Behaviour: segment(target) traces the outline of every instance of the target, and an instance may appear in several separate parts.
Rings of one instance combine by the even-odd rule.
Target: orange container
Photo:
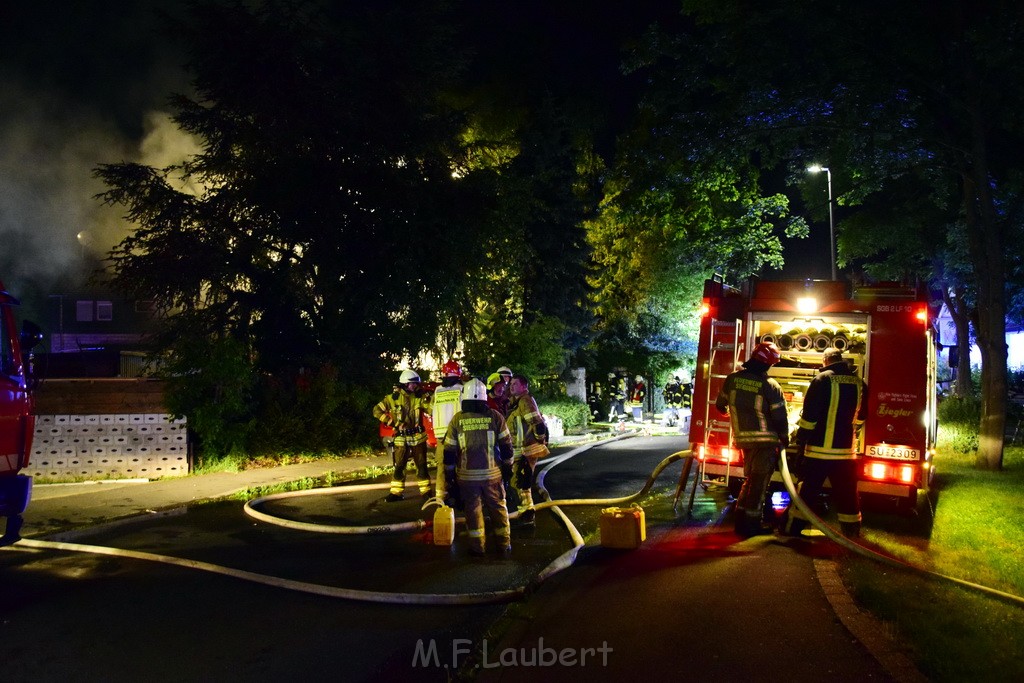
[[[639,547],[646,538],[645,517],[643,509],[635,504],[629,508],[612,507],[603,509],[601,515],[599,523],[601,543],[602,547],[621,549],[634,549]]]

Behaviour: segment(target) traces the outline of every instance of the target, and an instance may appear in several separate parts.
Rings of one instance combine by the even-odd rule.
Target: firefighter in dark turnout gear
[[[857,490],[858,460],[858,431],[867,416],[867,386],[838,349],[830,348],[823,353],[823,369],[810,383],[806,394],[795,440],[803,455],[799,468],[800,482],[798,493],[805,502],[814,506],[818,500],[826,477],[831,481],[833,499],[842,533],[849,537],[859,537],[861,522],[860,502]],[[798,536],[809,520],[792,504],[787,510],[783,533]]]
[[[785,399],[780,385],[767,374],[770,367],[778,363],[781,358],[778,348],[772,343],[758,343],[741,370],[728,375],[716,400],[716,408],[722,413],[728,412],[732,425],[733,439],[744,455],[744,480],[736,503],[735,518],[736,533],[747,538],[762,532],[761,520],[766,492],[779,457],[780,449],[788,446],[788,423]]]

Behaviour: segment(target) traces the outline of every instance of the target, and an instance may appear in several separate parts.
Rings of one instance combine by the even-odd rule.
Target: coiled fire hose
[[[932,571],[877,552],[856,543],[837,532],[816,515],[798,494],[789,469],[786,450],[782,448],[780,460],[782,477],[790,496],[791,501],[810,522],[828,538],[839,545],[863,557],[900,569],[963,586],[1012,603],[1024,606],[1024,598],[992,588]]]

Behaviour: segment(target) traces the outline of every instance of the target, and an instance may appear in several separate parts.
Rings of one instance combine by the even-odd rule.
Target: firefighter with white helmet
[[[431,410],[433,430],[436,440],[435,457],[439,467],[443,461],[444,442],[447,426],[454,415],[460,410],[461,394],[463,386],[462,379],[462,367],[457,361],[450,359],[442,367],[442,382],[434,391]]]
[[[781,387],[776,380],[768,376],[769,368],[781,361],[781,354],[775,344],[762,342],[756,345],[742,369],[728,375],[716,400],[718,412],[729,414],[732,425],[733,439],[744,455],[744,480],[736,502],[735,527],[738,534],[747,537],[762,533],[761,521],[766,493],[780,454],[780,449],[788,446],[788,422],[785,398]]]
[[[547,442],[548,434],[546,424],[535,400],[529,392],[529,384],[527,379],[520,375],[513,375],[510,384],[510,406],[507,420],[513,443],[513,467],[512,486],[519,495],[519,521],[524,524],[533,524],[535,517],[534,503],[532,497],[532,488],[537,460],[548,454]]]
[[[634,382],[633,389],[631,393],[631,405],[634,422],[643,422],[643,407],[646,396],[646,383],[641,375],[636,375]]]
[[[384,397],[373,409],[373,414],[382,424],[394,428],[394,472],[389,493],[385,500],[392,502],[402,500],[405,486],[405,469],[411,457],[417,469],[417,483],[421,495],[429,495],[432,488],[426,459],[427,443],[427,435],[422,423],[424,414],[428,409],[428,401],[421,396],[419,390],[421,379],[415,371],[406,369],[400,374],[398,390]]]
[[[504,417],[497,411],[487,406],[486,386],[476,378],[467,381],[462,390],[461,410],[454,415],[448,425],[444,441],[443,462],[444,475],[437,477],[437,496],[444,500],[446,491],[453,492],[457,486],[463,504],[471,553],[480,556],[485,552],[486,540],[483,507],[487,507],[499,551],[506,552],[511,550],[509,521],[501,470],[512,459],[512,442]]]
[[[618,415],[622,420],[625,416],[624,404],[627,397],[627,390],[625,378],[619,376],[614,372],[608,372],[608,381],[609,411],[608,421],[613,422]]]

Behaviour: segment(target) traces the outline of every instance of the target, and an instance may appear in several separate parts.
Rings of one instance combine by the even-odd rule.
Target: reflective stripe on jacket
[[[488,408],[488,414],[461,411],[455,414],[448,425],[444,443],[445,457],[445,466],[455,465],[456,476],[459,481],[492,481],[502,478],[496,453],[500,453],[507,459],[511,458],[511,437],[505,421],[499,412]]]
[[[447,427],[451,419],[459,410],[461,406],[461,394],[462,384],[455,384],[449,387],[439,386],[434,392],[432,408],[432,423],[435,436],[439,441],[445,437]]]
[[[534,398],[528,394],[518,397],[512,397],[510,404],[510,410],[507,420],[513,441],[513,452],[515,456],[542,457],[549,452],[542,435],[547,435],[545,423]],[[538,426],[542,427],[538,433]]]
[[[733,440],[739,446],[771,444],[778,445],[788,440],[788,422],[785,399],[780,384],[764,372],[743,369],[728,375],[716,400],[716,406],[721,413],[728,409],[733,431]]]
[[[852,459],[857,457],[858,447],[857,430],[864,422],[867,413],[866,398],[866,385],[846,362],[832,364],[818,374],[809,384],[799,422],[798,439],[805,443],[805,456],[823,459]]]
[[[422,397],[408,392],[400,388],[399,391],[385,396],[373,409],[373,415],[384,425],[395,428],[395,444],[401,446],[415,446],[426,442],[427,436],[422,426],[422,419],[425,409],[425,403]]]

